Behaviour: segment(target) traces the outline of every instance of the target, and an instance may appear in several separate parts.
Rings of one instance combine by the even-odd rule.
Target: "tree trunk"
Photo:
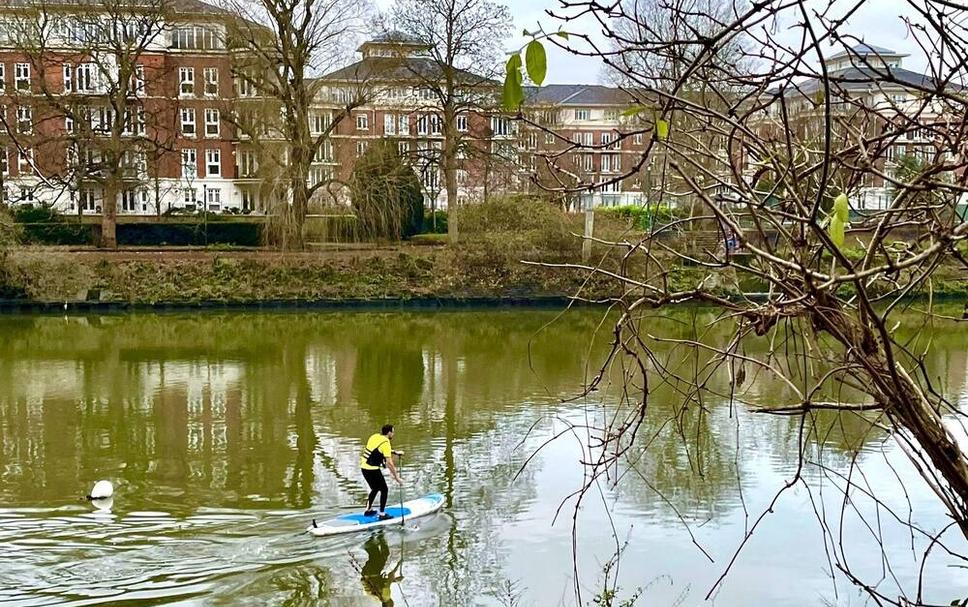
[[[116,228],[117,204],[117,200],[120,190],[117,178],[111,178],[105,184],[103,192],[102,203],[101,235],[100,236],[99,247],[106,249],[117,249]]]

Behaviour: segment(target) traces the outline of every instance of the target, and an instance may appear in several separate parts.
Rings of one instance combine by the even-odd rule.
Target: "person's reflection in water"
[[[403,579],[403,575],[399,573],[403,563],[402,557],[392,569],[384,574],[384,569],[390,557],[390,549],[382,532],[378,532],[367,540],[364,545],[368,557],[366,563],[361,567],[362,582],[365,590],[380,601],[381,605],[385,607],[393,607],[394,603],[391,597],[391,585]]]

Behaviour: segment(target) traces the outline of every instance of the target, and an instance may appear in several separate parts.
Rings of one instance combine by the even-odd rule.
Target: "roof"
[[[865,66],[854,66],[832,72],[829,76],[829,80],[834,86],[848,90],[866,89],[872,84],[880,86],[904,86],[936,88],[937,84],[936,80],[930,76],[902,68],[877,69]],[[799,89],[805,93],[811,93],[823,88],[822,78],[813,78],[799,84]],[[895,82],[884,82],[884,71],[888,71]]]
[[[565,105],[628,105],[637,101],[633,95],[625,90],[618,88],[599,85],[575,84],[550,84],[540,87],[526,87],[527,102],[538,104]]]
[[[369,40],[365,41],[364,44],[374,43],[375,44],[382,44],[386,43],[401,44],[424,45],[423,41],[416,37],[398,30],[392,30],[375,36]]]
[[[888,48],[867,44],[862,42],[850,48],[843,50],[836,54],[827,58],[827,61],[835,60],[849,56],[864,57],[868,56],[887,57],[907,57],[907,54],[900,53]]]
[[[397,81],[414,80],[415,76],[426,79],[440,79],[440,67],[434,60],[424,57],[366,57],[352,64],[322,76],[320,80],[362,81],[371,79]],[[463,70],[457,70],[458,77],[466,82],[480,83],[488,81],[486,77]],[[494,85],[500,84],[492,81]]]

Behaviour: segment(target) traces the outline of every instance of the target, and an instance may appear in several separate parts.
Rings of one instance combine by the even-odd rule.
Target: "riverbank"
[[[561,252],[537,250],[511,253],[492,246],[433,247],[400,245],[391,247],[357,248],[300,253],[284,253],[266,250],[132,249],[109,252],[92,249],[22,247],[8,250],[0,261],[0,310],[15,311],[111,310],[144,309],[395,307],[565,305],[580,293],[582,299],[600,300],[621,296],[624,286],[614,278],[577,269],[526,265],[522,260],[554,262],[562,260]],[[968,275],[961,269],[940,267],[934,275],[934,296],[964,297],[968,289]],[[764,291],[764,284],[726,273],[713,275],[717,288],[727,297]],[[691,289],[707,275],[700,267],[677,266],[667,269],[671,289]]]

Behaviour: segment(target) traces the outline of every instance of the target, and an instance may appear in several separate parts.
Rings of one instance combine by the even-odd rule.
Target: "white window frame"
[[[193,138],[197,136],[197,125],[195,113],[195,108],[187,107],[180,108],[181,124],[181,134],[185,137],[189,137]],[[190,131],[185,127],[190,127]]]
[[[74,89],[74,67],[70,64],[65,63],[62,67],[62,72],[63,94],[71,93]],[[2,64],[0,64],[0,80],[2,80]],[[0,89],[2,89],[2,84],[0,84]]]
[[[398,133],[401,135],[410,135],[410,126],[409,115],[405,114],[399,115],[398,124]]]
[[[208,97],[217,97],[219,94],[218,67],[207,67],[203,68],[204,88],[204,95]]]
[[[577,121],[586,121],[590,120],[591,116],[591,110],[588,108],[576,108],[574,111],[574,119]]]
[[[179,96],[182,97],[194,96],[194,67],[179,67]]]
[[[258,170],[258,163],[255,151],[253,150],[241,150],[238,152],[239,164],[239,173],[238,177],[247,178],[254,177]]]
[[[205,163],[206,177],[221,177],[221,150],[217,148],[207,148],[205,154]],[[211,170],[214,166],[215,171]]]
[[[133,72],[131,76],[130,88],[129,92],[137,96],[143,96],[145,93],[145,72],[143,64],[135,64]]]
[[[367,147],[367,141],[357,141],[356,146],[356,152],[357,158],[362,157],[366,153]]]
[[[389,135],[396,135],[396,130],[397,120],[394,114],[386,113],[388,114],[384,114],[384,134]]]
[[[193,187],[186,187],[182,189],[182,200],[185,205],[196,205],[198,201],[197,188]]]
[[[24,149],[20,149],[18,155],[18,175],[30,175],[34,174],[33,167],[34,157],[33,148],[28,148]]]
[[[197,150],[194,148],[181,148],[181,174],[182,178],[189,179],[197,178],[198,174],[197,159]]]
[[[5,91],[5,64],[0,61],[0,92]]]
[[[643,144],[643,134],[641,133],[635,133],[633,136],[633,142],[635,145],[639,145]]]
[[[77,92],[86,93],[97,92],[99,82],[97,65],[93,63],[88,62],[77,65],[74,71],[74,88]]]
[[[31,67],[30,63],[15,63],[14,78],[14,86],[15,90],[30,90],[31,72]]]
[[[32,107],[22,105],[17,107],[16,115],[17,129],[17,133],[24,135],[30,135],[33,131],[33,116]]]
[[[205,108],[204,112],[205,124],[205,138],[216,138],[220,136],[220,114],[218,108]]]
[[[442,135],[442,122],[441,117],[437,114],[430,114],[430,129],[432,135]]]
[[[205,192],[206,200],[205,199],[206,210],[220,210],[222,202],[221,199],[221,188],[216,188],[208,187]],[[216,207],[213,209],[213,204]]]
[[[368,115],[364,113],[355,114],[356,130],[361,131],[369,131],[369,126]]]
[[[458,132],[464,133],[468,132],[468,118],[466,114],[462,113],[457,115],[456,120],[456,128]]]
[[[429,119],[427,114],[423,114],[418,117],[416,123],[416,129],[417,135],[428,135],[428,129]]]

